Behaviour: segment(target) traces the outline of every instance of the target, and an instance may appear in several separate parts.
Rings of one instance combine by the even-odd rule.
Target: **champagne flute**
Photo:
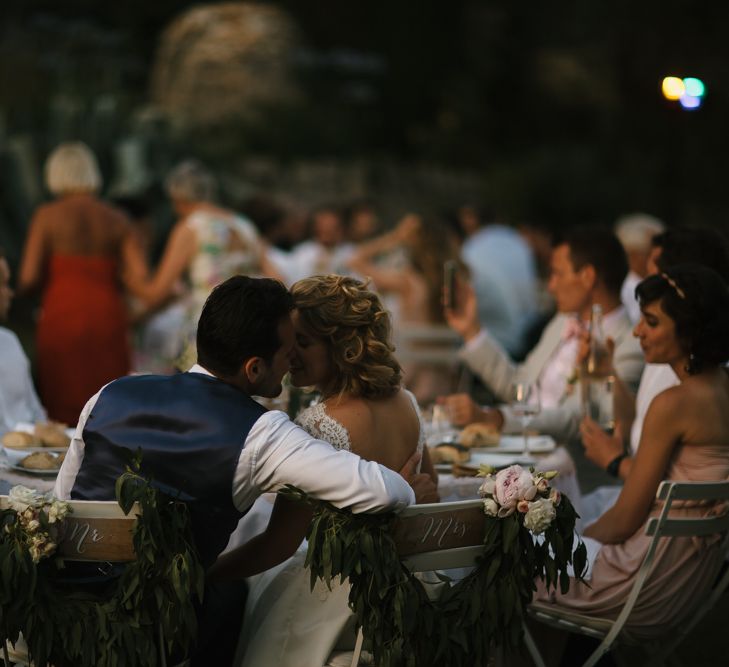
[[[538,385],[525,382],[517,382],[512,386],[510,395],[511,399],[510,403],[512,414],[520,420],[522,427],[522,433],[524,440],[524,455],[529,456],[528,435],[527,427],[531,421],[541,410],[539,391]]]

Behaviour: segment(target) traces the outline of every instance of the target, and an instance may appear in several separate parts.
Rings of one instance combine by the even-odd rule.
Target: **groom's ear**
[[[255,385],[265,373],[267,369],[266,362],[260,357],[254,356],[246,360],[243,365],[243,372],[247,380],[251,385]]]

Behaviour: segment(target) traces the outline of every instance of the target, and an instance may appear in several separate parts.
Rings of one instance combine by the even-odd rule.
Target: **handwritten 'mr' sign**
[[[62,536],[59,542],[58,551],[66,560],[91,561],[127,562],[135,559],[133,544],[133,531],[136,521],[134,510],[126,517],[116,503],[71,501],[73,512],[64,519]]]

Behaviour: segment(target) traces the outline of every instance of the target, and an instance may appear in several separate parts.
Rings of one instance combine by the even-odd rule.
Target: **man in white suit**
[[[499,400],[508,402],[511,384],[518,381],[540,384],[542,412],[531,421],[530,427],[564,442],[578,438],[581,409],[579,378],[576,372],[576,361],[581,333],[589,321],[592,305],[599,304],[602,308],[604,333],[615,342],[614,363],[616,371],[627,385],[635,389],[639,383],[644,361],[639,344],[633,337],[631,324],[620,299],[620,289],[627,272],[627,263],[624,251],[613,233],[600,227],[580,227],[570,232],[555,247],[552,254],[549,288],[555,299],[558,312],[548,324],[538,343],[522,364],[515,364],[500,345],[478,322],[475,295],[469,285],[460,289],[458,309],[446,311],[446,318],[450,326],[463,337],[465,343],[460,352],[461,359],[492,391]],[[520,423],[513,417],[507,405],[495,409],[481,408],[466,394],[456,394],[446,398],[453,422],[460,425],[479,421],[489,423],[507,432],[520,430]]]

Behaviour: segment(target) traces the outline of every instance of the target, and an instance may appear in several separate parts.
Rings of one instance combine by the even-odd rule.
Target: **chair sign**
[[[398,554],[403,557],[429,552],[438,551],[468,546],[483,545],[485,533],[485,520],[482,502],[476,501],[463,509],[463,503],[453,503],[459,508],[449,508],[447,503],[440,506],[422,505],[412,506],[406,516],[398,518],[393,527],[392,533],[397,545]],[[443,507],[444,511],[437,511]]]
[[[136,516],[140,511],[137,504],[126,516],[116,502],[80,501],[71,501],[72,512],[64,520],[63,532],[59,540],[58,551],[63,558],[74,561],[98,561],[129,562],[134,560],[133,531],[136,524]]]

